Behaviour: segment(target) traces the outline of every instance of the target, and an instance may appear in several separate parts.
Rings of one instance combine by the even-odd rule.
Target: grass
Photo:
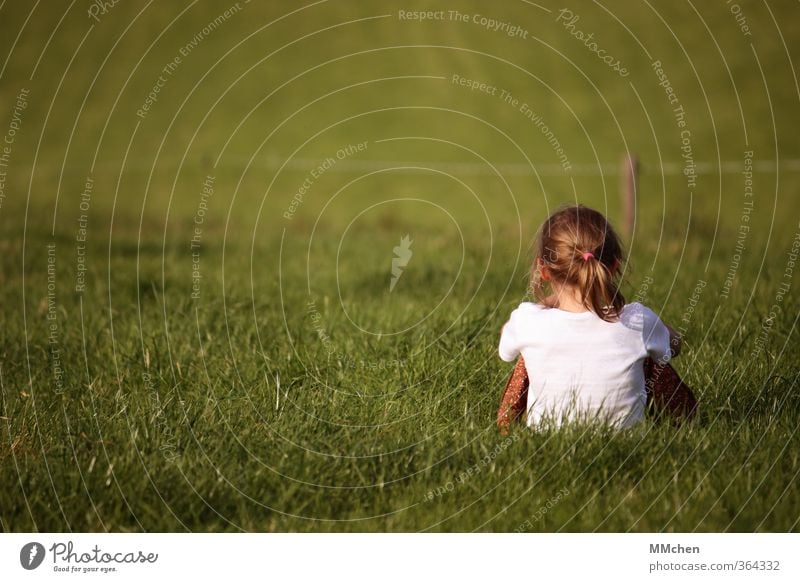
[[[23,30],[28,6],[3,6],[0,54],[10,55],[0,86],[6,104],[25,86],[31,93],[9,164],[0,216],[2,330],[0,350],[0,526],[5,531],[798,531],[798,434],[797,292],[790,259],[798,229],[800,176],[788,162],[799,157],[797,88],[792,76],[798,23],[790,7],[741,2],[754,36],[745,38],[724,6],[632,6],[575,2],[581,28],[629,66],[631,77],[621,79],[541,8],[511,2],[489,15],[527,28],[531,40],[504,37],[472,23],[399,21],[394,13],[413,4],[382,9],[330,1],[263,26],[294,9],[294,3],[247,4],[187,54],[144,120],[136,114],[165,64],[224,9],[205,6],[146,8],[120,2],[78,44],[91,23],[81,9],[70,12],[42,52],[62,13],[35,11]],[[594,425],[499,435],[492,423],[508,367],[495,354],[501,324],[525,294],[531,237],[550,208],[576,198],[619,218],[617,164],[627,146],[643,160],[636,228],[630,238],[625,293],[647,303],[687,336],[677,368],[702,402],[698,421],[679,430],[650,422],[620,434]],[[682,164],[680,129],[649,63],[660,59],[687,115],[695,161],[711,163],[694,190],[663,164]],[[577,169],[562,172],[552,145],[513,104],[451,83],[453,73],[502,87],[540,113]],[[392,248],[409,233],[414,255],[390,294]],[[744,218],[744,150],[755,151],[753,212]],[[341,148],[366,141],[367,147],[314,176],[311,171]],[[311,184],[290,218],[284,216],[305,179]],[[77,292],[79,252],[85,252],[85,290]],[[88,175],[94,180],[88,211],[79,207]],[[434,168],[382,170],[387,160]],[[85,248],[76,240],[81,214],[87,215]],[[200,265],[199,298],[193,298],[193,264]],[[488,8],[465,2],[461,12],[490,14]],[[202,197],[205,177],[213,176],[213,195]],[[739,227],[751,227],[738,253]],[[529,158],[541,173],[522,172]],[[779,172],[763,165],[779,158]]]

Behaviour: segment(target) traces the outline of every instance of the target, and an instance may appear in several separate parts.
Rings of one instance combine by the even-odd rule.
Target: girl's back
[[[522,354],[530,382],[528,397],[528,424],[540,424],[545,417],[552,417],[556,420],[600,417],[621,427],[633,426],[643,418],[646,399],[643,363],[647,356],[664,363],[669,360],[670,333],[654,312],[639,303],[626,304],[614,321],[605,321],[592,311],[574,312],[527,302],[515,309],[503,330],[499,348],[500,358],[510,362]]]
[[[617,282],[622,272],[623,253],[621,242],[604,216],[595,210],[580,205],[566,207],[554,213],[542,225],[537,236],[537,249],[531,272],[531,291],[540,303],[521,303],[504,327],[499,348],[501,358],[510,361],[522,355],[530,385],[527,398],[528,424],[539,424],[544,417],[552,415],[558,423],[565,418],[599,417],[624,427],[633,425],[643,418],[646,400],[644,361],[649,357],[663,365],[669,360],[671,343],[677,349],[676,338],[651,310],[638,303],[626,304]]]

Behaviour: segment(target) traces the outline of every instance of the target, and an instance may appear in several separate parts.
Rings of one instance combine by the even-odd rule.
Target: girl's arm
[[[670,343],[671,355],[673,358],[678,356],[680,353],[682,345],[682,336],[670,326],[665,324],[669,332],[670,339]]]
[[[520,356],[514,370],[508,380],[502,396],[500,405],[497,415],[497,425],[502,435],[507,435],[511,423],[519,419],[524,418],[524,414],[527,407],[527,400],[529,385],[529,380],[523,358]]]

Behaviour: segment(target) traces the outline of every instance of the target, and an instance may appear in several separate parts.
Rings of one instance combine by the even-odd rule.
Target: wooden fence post
[[[622,161],[620,189],[622,216],[622,226],[625,237],[629,240],[632,237],[637,203],[637,198],[639,166],[638,157],[634,154],[628,153],[623,155]]]

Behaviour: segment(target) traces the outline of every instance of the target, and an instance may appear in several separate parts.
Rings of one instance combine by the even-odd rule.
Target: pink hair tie
[[[590,258],[594,258],[594,257],[593,253],[589,252],[584,252],[582,255],[582,257],[584,261],[588,261]]]

